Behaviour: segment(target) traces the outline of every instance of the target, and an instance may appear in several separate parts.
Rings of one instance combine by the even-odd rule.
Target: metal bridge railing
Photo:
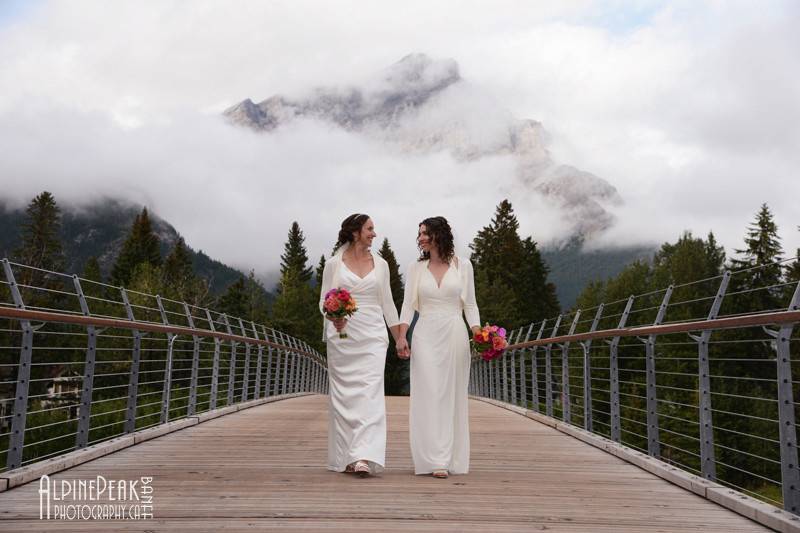
[[[9,470],[119,436],[225,406],[271,396],[301,392],[327,393],[327,367],[321,355],[301,340],[265,326],[181,302],[59,273],[33,268],[3,259],[0,280],[0,457],[0,471]]]
[[[793,380],[793,366],[800,364],[800,340],[794,327],[800,320],[800,282],[786,282],[761,287],[753,285],[753,268],[627,298],[524,326],[509,333],[510,345],[503,358],[490,362],[474,356],[471,369],[470,394],[507,402],[556,418],[635,449],[703,477],[731,487],[800,515],[800,478],[798,464],[796,421],[799,380]],[[773,263],[755,269],[775,268]]]

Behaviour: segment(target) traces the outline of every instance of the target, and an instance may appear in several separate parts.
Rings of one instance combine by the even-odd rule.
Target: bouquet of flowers
[[[328,291],[325,296],[324,302],[324,306],[326,317],[333,319],[347,318],[357,311],[357,306],[355,301],[347,290],[342,288],[335,288]],[[343,331],[339,331],[339,338],[346,338],[349,336]]]
[[[499,358],[503,353],[508,345],[506,338],[506,330],[496,325],[490,325],[487,323],[480,331],[473,336],[472,343],[475,349],[485,361],[489,361]]]

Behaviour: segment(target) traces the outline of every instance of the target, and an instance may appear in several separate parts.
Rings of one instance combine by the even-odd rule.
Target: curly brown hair
[[[454,256],[454,241],[452,231],[448,221],[443,217],[437,216],[424,219],[419,225],[420,227],[424,225],[432,242],[436,247],[440,257],[444,262],[449,263]],[[421,261],[430,259],[430,253],[422,251],[418,260]]]
[[[336,246],[337,249],[346,243],[352,243],[354,239],[353,233],[359,233],[365,224],[370,218],[367,214],[352,214],[343,220],[338,236],[338,240]]]

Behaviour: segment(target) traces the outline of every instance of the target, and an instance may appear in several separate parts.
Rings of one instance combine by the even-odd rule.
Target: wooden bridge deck
[[[762,526],[648,473],[613,456],[530,419],[479,401],[470,401],[472,448],[471,473],[442,480],[413,475],[408,439],[407,398],[387,397],[388,427],[387,471],[380,477],[360,479],[326,470],[327,399],[322,396],[305,396],[244,410],[137,445],[52,476],[53,480],[91,479],[100,474],[108,479],[136,479],[144,475],[154,477],[154,519],[139,521],[40,521],[37,481],[0,494],[0,529],[4,531],[237,531],[241,530],[346,531],[412,530],[417,531],[506,531],[601,532],[688,531],[718,532],[767,531]]]

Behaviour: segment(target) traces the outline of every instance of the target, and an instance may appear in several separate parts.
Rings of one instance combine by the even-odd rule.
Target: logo
[[[153,478],[144,476],[133,480],[110,480],[101,475],[91,479],[69,480],[52,480],[44,474],[39,480],[40,520],[143,520],[153,518],[153,500],[154,492],[152,484]]]

